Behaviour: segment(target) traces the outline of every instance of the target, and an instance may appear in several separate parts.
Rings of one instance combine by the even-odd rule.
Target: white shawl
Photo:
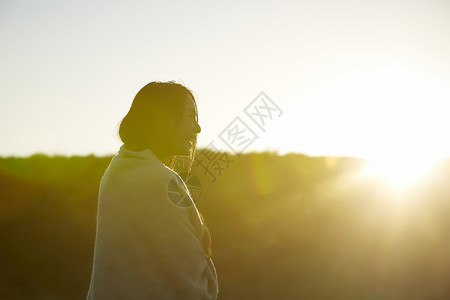
[[[122,145],[118,154],[114,156],[101,181],[99,191],[95,247],[91,280],[87,300],[109,299],[216,299],[218,292],[217,274],[212,260],[206,254],[205,241],[210,241],[210,237],[182,179],[176,173],[166,166],[149,150],[133,152]],[[179,184],[180,192],[186,194],[190,205],[180,206],[173,203],[167,193],[168,184],[174,177]]]

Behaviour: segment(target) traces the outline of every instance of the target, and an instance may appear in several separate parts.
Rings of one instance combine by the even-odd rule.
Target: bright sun
[[[419,156],[415,157],[396,156],[398,157],[386,157],[382,159],[370,159],[363,171],[363,175],[379,178],[396,188],[405,188],[425,178],[428,173],[436,163],[436,161],[428,158],[422,159]]]
[[[370,159],[361,175],[380,179],[394,189],[401,190],[409,188],[425,179],[437,162],[447,156],[450,150],[450,142],[445,138],[448,119],[447,115],[450,105],[446,98],[450,91],[439,82],[402,66],[394,66],[390,68],[346,78],[311,98],[323,108],[316,111],[322,122],[316,122],[312,127],[316,130],[322,129],[314,141],[323,141],[323,147],[327,147],[332,151],[352,153],[356,156]]]

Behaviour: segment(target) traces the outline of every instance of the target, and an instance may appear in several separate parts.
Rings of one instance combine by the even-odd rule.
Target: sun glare
[[[388,157],[381,159],[373,159],[369,160],[363,171],[364,175],[378,178],[384,181],[396,189],[404,189],[424,179],[436,163],[436,161],[429,159],[419,159],[419,157],[410,158],[406,157]]]
[[[315,133],[308,136],[308,130],[303,130],[302,135],[310,138],[309,143],[327,151],[369,159],[364,169],[359,175],[369,178],[379,179],[394,191],[411,191],[417,183],[423,182],[437,162],[447,156],[450,150],[450,142],[445,137],[448,120],[447,114],[450,108],[448,100],[449,89],[440,81],[416,71],[412,68],[399,63],[391,67],[353,75],[331,84],[310,95],[309,101],[314,109],[312,114],[315,119],[309,119],[305,113],[303,117],[312,125],[302,124],[305,128],[313,128]],[[296,118],[292,123],[294,128],[299,128],[296,124],[300,118]]]

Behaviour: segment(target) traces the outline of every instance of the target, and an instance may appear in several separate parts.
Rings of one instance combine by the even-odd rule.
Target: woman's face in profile
[[[175,129],[174,142],[174,149],[175,155],[182,155],[189,156],[191,149],[193,145],[196,141],[197,134],[201,132],[201,129],[198,123],[198,117],[196,107],[194,101],[190,95],[186,95],[184,102],[184,110],[178,125]]]

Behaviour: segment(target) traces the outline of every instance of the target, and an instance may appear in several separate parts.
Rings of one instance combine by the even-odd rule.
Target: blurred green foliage
[[[213,257],[219,276],[221,299],[450,299],[450,175],[450,162],[443,162],[430,177],[400,193],[394,192],[381,180],[357,176],[365,162],[356,158],[332,157],[310,157],[299,154],[280,155],[266,152],[232,156],[234,162],[213,182],[198,165],[191,171],[202,181],[203,193],[197,205],[204,215],[213,237]],[[89,283],[94,245],[98,184],[112,157],[48,156],[40,154],[25,158],[0,158],[0,299],[85,299]]]

